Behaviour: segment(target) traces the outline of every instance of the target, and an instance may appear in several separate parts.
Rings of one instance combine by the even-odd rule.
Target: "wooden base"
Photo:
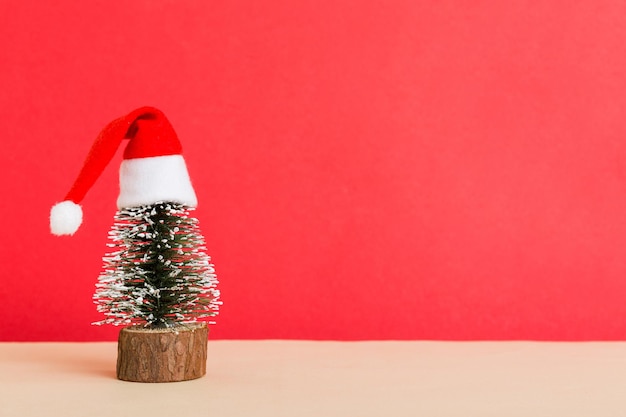
[[[165,329],[149,329],[133,326],[125,328],[120,331],[118,342],[117,376],[120,380],[139,382],[172,382],[189,380],[202,377],[206,373],[207,343],[208,330],[205,323],[193,323]]]

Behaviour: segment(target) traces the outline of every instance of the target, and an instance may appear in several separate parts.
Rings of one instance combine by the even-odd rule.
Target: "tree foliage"
[[[178,324],[216,315],[220,304],[218,291],[216,287],[218,282],[198,226],[198,220],[189,216],[190,208],[179,204],[165,202],[146,206],[122,209],[116,215],[110,234],[112,252],[103,257],[104,265],[94,296],[98,311],[103,312],[107,318],[94,324],[112,324],[116,325],[143,324],[148,327],[170,327]]]

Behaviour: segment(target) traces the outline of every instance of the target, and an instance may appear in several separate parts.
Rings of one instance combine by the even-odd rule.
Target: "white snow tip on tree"
[[[71,201],[64,201],[54,205],[51,210],[50,215],[50,229],[52,234],[57,235],[73,235],[78,229],[82,222],[83,215],[81,206]]]

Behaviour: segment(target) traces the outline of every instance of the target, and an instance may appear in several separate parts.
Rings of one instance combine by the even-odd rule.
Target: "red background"
[[[529,339],[562,340],[623,339],[626,334],[626,75],[625,2],[600,0],[535,2],[517,1],[188,1],[3,1],[0,5],[0,111],[2,218],[0,293],[0,340],[113,340],[118,329],[89,325],[100,318],[91,300],[115,206],[119,155],[84,200],[85,223],[73,238],[59,238],[48,234],[48,210],[67,193],[94,138],[107,122],[145,104],[162,108],[177,130],[200,203],[197,212],[220,278],[224,305],[212,338],[412,339]]]

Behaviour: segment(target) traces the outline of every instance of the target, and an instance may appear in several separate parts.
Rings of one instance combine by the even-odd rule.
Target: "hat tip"
[[[67,200],[56,204],[52,207],[50,214],[50,227],[51,233],[58,236],[65,235],[73,235],[78,229],[82,223],[82,218],[83,216],[81,206],[71,201]]]

